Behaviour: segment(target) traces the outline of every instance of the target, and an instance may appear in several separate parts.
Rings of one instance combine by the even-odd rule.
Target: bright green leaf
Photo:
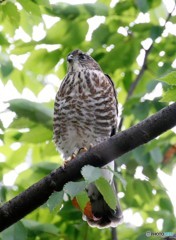
[[[170,85],[176,85],[176,71],[173,71],[168,74],[158,79],[159,80],[166,83]]]
[[[111,209],[115,210],[117,205],[117,196],[116,196],[114,191],[113,191],[112,187],[108,182],[107,180],[101,177],[100,179],[99,177],[99,179],[95,181],[95,184],[100,193],[102,194],[104,199]]]
[[[39,6],[32,1],[20,0],[17,1],[21,4],[28,14],[33,15],[36,17],[41,15],[41,14]]]
[[[43,127],[45,126],[39,125],[38,126],[31,128],[30,131],[23,134],[20,139],[21,142],[36,143],[40,143],[44,142],[48,140],[51,140],[53,135],[52,131],[51,131],[47,128]]]
[[[60,56],[60,50],[55,50],[51,52],[49,52],[45,49],[40,49],[33,52],[33,53],[28,59],[25,64],[25,69],[29,71],[29,70],[36,73],[41,74],[45,74],[52,70],[59,60]]]
[[[142,181],[137,179],[133,182],[134,188],[136,193],[139,194],[139,195],[142,200],[143,201],[149,203],[151,201],[152,195],[152,188],[148,182],[146,181]]]
[[[160,101],[163,102],[173,102],[171,101],[176,102],[176,86],[173,86],[169,88],[164,94]]]
[[[16,26],[14,27],[18,27],[19,26],[20,16],[19,12],[15,4],[11,3],[12,2],[7,2],[6,4],[2,6],[4,14],[8,17],[10,24]]]
[[[76,199],[78,203],[78,204],[82,211],[84,211],[84,209],[86,205],[90,200],[89,199],[86,191],[84,191],[80,193],[76,196]]]
[[[35,122],[40,123],[48,127],[52,128],[52,118],[53,114],[51,110],[40,103],[34,102],[24,99],[15,99],[9,101],[10,106],[9,107],[10,110],[15,112],[16,113],[18,117],[24,117],[29,119]]]
[[[61,20],[55,24],[49,29],[46,37],[43,41],[43,43],[56,44],[62,44],[66,47],[67,46],[68,47],[72,46],[72,50],[74,46],[78,46],[85,38],[88,29],[88,25],[87,22],[84,21],[78,22],[76,20],[69,22],[71,21],[65,20]]]

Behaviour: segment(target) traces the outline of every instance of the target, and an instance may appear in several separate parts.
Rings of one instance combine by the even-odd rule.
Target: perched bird
[[[80,50],[75,50],[67,55],[68,67],[68,71],[64,79],[56,96],[54,110],[54,141],[58,150],[62,153],[64,159],[73,159],[80,151],[80,149],[89,149],[90,146],[94,146],[106,140],[115,134],[117,126],[117,118],[118,112],[116,94],[112,80],[108,75],[104,74],[99,65],[92,57]],[[122,212],[118,201],[116,209],[112,210],[105,201],[103,197],[94,184],[92,183],[87,187],[87,192],[90,200],[85,209],[83,219],[87,221],[90,226],[94,226],[99,228],[110,227],[116,227],[122,220]],[[107,166],[114,170],[114,162],[111,162],[102,169],[103,176],[108,180],[116,194],[117,195],[115,188],[113,185],[113,176],[112,171],[107,170]],[[77,201],[75,205],[79,208]]]

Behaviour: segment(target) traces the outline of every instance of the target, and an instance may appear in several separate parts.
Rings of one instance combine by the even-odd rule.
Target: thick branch
[[[94,166],[101,167],[113,160],[139,146],[150,141],[164,132],[170,129],[176,125],[176,103],[174,103],[136,125],[126,130],[119,133],[108,140],[94,147],[87,152],[78,156],[75,160],[68,163],[64,169],[60,167],[44,178],[8,202],[3,205],[0,209],[0,231],[5,229],[14,223],[21,219],[29,213],[46,202],[53,191],[56,190],[60,191],[63,187],[68,181],[73,181],[78,180],[81,176],[80,171],[83,166],[88,164]]]

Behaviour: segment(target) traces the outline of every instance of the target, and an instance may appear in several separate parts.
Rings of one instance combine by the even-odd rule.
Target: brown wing
[[[104,74],[107,78],[109,82],[110,82],[113,87],[114,91],[114,96],[116,100],[116,105],[117,117],[118,115],[118,105],[117,96],[114,84],[111,78],[108,74]],[[117,126],[113,126],[112,129],[111,136],[115,135],[116,134],[116,130]]]

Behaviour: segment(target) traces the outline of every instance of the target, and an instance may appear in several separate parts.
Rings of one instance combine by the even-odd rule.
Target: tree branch
[[[23,192],[14,198],[3,205],[0,209],[0,231],[5,229],[14,223],[21,219],[29,213],[46,202],[53,191],[57,190],[58,191],[62,190],[64,185],[69,181],[74,181],[80,179],[81,175],[80,171],[84,165],[92,165],[96,167],[101,167],[103,166],[131,150],[141,145],[150,141],[164,132],[170,129],[176,125],[176,103],[169,106],[164,108],[157,113],[134,126],[124,131],[120,132],[116,135],[112,137],[108,140],[94,147],[87,152],[83,154],[81,154],[73,161],[68,162],[68,163],[64,169],[61,167],[55,170],[50,174],[38,182],[33,185]]]

